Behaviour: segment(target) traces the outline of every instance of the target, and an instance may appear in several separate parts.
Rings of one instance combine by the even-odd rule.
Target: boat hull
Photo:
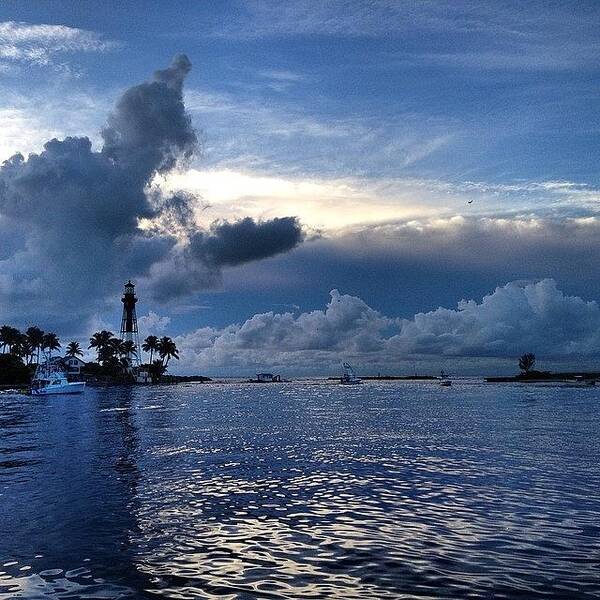
[[[47,386],[43,388],[33,389],[31,390],[31,394],[36,396],[72,394],[79,394],[84,392],[85,386],[85,382],[74,382],[66,385],[56,386]]]

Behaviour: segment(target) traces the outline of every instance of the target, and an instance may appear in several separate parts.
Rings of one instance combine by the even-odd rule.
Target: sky
[[[338,375],[343,359],[355,364],[358,374],[450,371],[459,374],[513,372],[520,353],[534,351],[540,368],[595,368],[600,357],[599,210],[600,5],[596,2],[527,2],[298,0],[292,3],[258,0],[24,3],[7,0],[0,5],[0,162],[0,321],[23,327],[33,324],[83,342],[98,328],[119,329],[122,285],[129,278],[136,282],[141,334],[172,335],[182,351],[174,372],[224,376],[271,370],[287,375]]]

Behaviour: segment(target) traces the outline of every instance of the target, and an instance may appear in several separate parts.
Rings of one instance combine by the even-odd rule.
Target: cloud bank
[[[86,318],[129,277],[141,278],[147,292],[166,299],[219,284],[221,268],[259,259],[289,250],[303,240],[300,223],[293,216],[261,222],[247,218],[231,222],[219,222],[205,229],[197,224],[189,207],[191,199],[185,195],[166,197],[152,192],[151,183],[156,174],[163,174],[190,159],[198,149],[197,137],[183,102],[183,82],[192,65],[186,56],[179,55],[167,69],[156,71],[152,80],[130,88],[121,96],[102,131],[103,148],[94,150],[88,137],[68,137],[63,140],[52,139],[45,144],[42,152],[25,157],[16,153],[0,167],[0,234],[14,237],[10,250],[0,257],[0,304],[5,314],[27,319],[29,311],[42,312],[73,322]],[[165,273],[177,276],[185,285],[165,290]]]
[[[235,373],[253,373],[252,369],[272,368],[291,374],[300,372],[324,374],[336,373],[343,359],[354,361],[364,373],[391,372],[408,364],[414,359],[458,360],[465,358],[514,358],[526,351],[535,352],[541,359],[577,361],[583,357],[594,358],[600,356],[600,308],[596,302],[564,294],[551,278],[535,282],[511,282],[494,290],[480,301],[462,300],[455,309],[440,308],[405,319],[391,318],[373,309],[360,298],[331,291],[329,304],[323,309],[299,314],[269,312],[255,315],[243,323],[219,329],[203,328],[176,339],[183,358],[181,368],[191,372],[227,369]]]

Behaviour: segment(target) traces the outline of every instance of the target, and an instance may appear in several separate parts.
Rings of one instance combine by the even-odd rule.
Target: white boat
[[[361,384],[362,380],[356,376],[354,371],[352,367],[349,363],[345,362],[343,364],[344,369],[344,373],[340,379],[340,383],[344,385],[354,385]]]
[[[69,382],[65,373],[59,365],[50,363],[48,358],[45,364],[41,364],[37,367],[30,389],[32,395],[47,395],[70,394],[76,394],[83,393],[85,388],[85,382]]]
[[[579,375],[574,377],[572,381],[569,381],[570,386],[575,387],[589,387],[597,385],[595,379],[587,379]]]

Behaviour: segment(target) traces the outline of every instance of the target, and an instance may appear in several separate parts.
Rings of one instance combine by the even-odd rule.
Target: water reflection
[[[120,597],[137,595],[133,590],[148,588],[146,575],[138,573],[132,560],[131,545],[138,528],[134,517],[140,472],[136,465],[137,431],[132,412],[133,391],[126,388],[112,391],[109,399],[91,389],[77,401],[69,397],[35,398],[17,396],[1,399],[0,411],[6,416],[20,411],[23,415],[3,439],[3,453],[19,452],[25,444],[33,454],[26,469],[0,469],[0,483],[13,494],[2,499],[3,520],[11,534],[0,543],[1,556],[6,557],[0,579],[0,598],[34,597],[39,598]],[[108,416],[101,411],[106,400],[119,410]]]
[[[457,383],[450,392],[427,384],[382,384],[346,390],[334,385],[242,385],[90,390],[83,400],[0,398],[1,448],[2,529],[10,533],[0,544],[0,598],[148,597],[189,598],[467,598],[592,598],[600,592],[600,541],[597,454],[600,438],[597,390],[525,390],[516,386],[489,386]]]

